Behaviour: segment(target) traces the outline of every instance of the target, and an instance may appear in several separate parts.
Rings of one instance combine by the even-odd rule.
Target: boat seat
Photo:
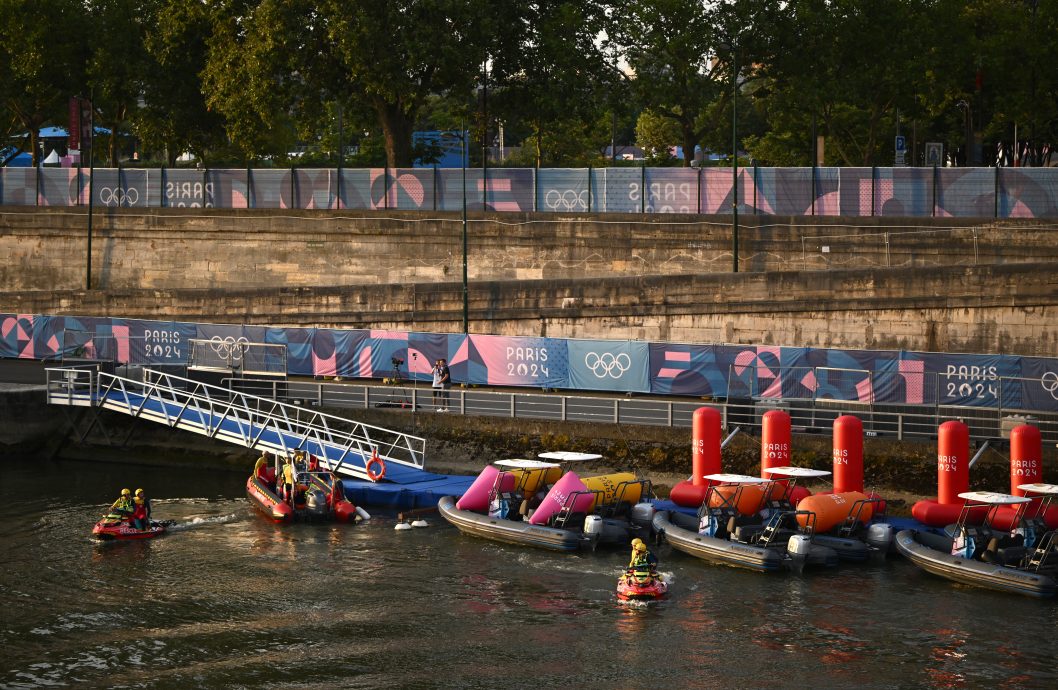
[[[735,541],[750,544],[756,544],[764,530],[764,525],[760,524],[744,525],[737,526],[731,533],[731,538]],[[798,533],[791,529],[779,529],[772,538],[772,544],[786,544],[791,537]]]
[[[1020,566],[1028,551],[1022,546],[1011,546],[1006,548],[1000,548],[997,552],[998,559],[997,562],[1004,565],[1016,567]]]

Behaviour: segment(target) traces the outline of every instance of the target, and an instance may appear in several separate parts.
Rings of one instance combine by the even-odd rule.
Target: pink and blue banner
[[[732,207],[732,170],[708,167],[699,169],[665,168],[470,169],[465,171],[451,168],[361,169],[296,168],[292,169],[95,169],[94,204],[99,207],[148,208],[164,207],[240,209],[244,208],[346,210],[461,210],[465,196],[469,209],[499,212],[548,212],[730,214]],[[748,168],[739,169],[738,208],[751,215],[774,215],[1058,218],[1058,168]],[[69,168],[0,168],[0,201],[1,205],[66,207],[88,205],[88,171]]]
[[[379,379],[397,377],[429,383],[434,362],[446,358],[454,382],[479,385],[642,393],[727,399],[807,399],[857,401],[862,403],[959,406],[1058,411],[1058,358],[987,354],[959,354],[738,345],[699,345],[675,343],[449,334],[353,329],[290,328],[88,317],[0,314],[0,357],[41,360],[98,359],[133,365],[182,365],[188,362],[188,342],[194,338],[216,342],[219,349],[237,342],[285,345],[286,369],[290,376]]]

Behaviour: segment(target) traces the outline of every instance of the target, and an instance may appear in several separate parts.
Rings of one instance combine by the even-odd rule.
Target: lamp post
[[[468,243],[467,220],[466,173],[466,164],[467,134],[465,126],[461,121],[461,130],[460,134],[461,144],[462,190],[462,292],[463,314],[463,334],[469,334],[468,299]]]
[[[94,86],[90,92],[89,107],[89,137],[88,141],[90,170],[89,177],[89,196],[87,230],[87,250],[86,273],[86,290],[92,290],[92,245],[93,223],[94,186]]]
[[[732,54],[732,163],[732,208],[733,212],[732,239],[733,265],[731,270],[735,273],[739,272],[739,228],[738,205],[738,174],[737,141],[737,96],[738,52],[737,45],[732,44],[731,48]]]

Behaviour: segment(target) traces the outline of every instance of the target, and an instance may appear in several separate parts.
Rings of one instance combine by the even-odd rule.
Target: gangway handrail
[[[347,465],[349,473],[366,474],[366,461],[374,451],[385,461],[422,469],[424,463],[425,439],[400,432],[262,397],[240,392],[151,369],[143,369],[143,382],[99,371],[97,366],[52,368],[47,369],[48,403],[70,405],[97,406],[126,413],[137,418],[150,418],[172,427],[179,427],[246,446],[287,453],[313,443],[321,450],[322,459],[336,471]],[[364,466],[345,464],[352,454],[358,455]],[[276,442],[266,442],[261,439],[270,430],[275,433]],[[159,403],[158,407],[149,405],[151,401]]]

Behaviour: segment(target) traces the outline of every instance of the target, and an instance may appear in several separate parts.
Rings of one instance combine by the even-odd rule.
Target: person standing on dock
[[[441,392],[440,399],[441,407],[440,412],[448,412],[449,398],[449,391],[451,384],[451,377],[446,358],[439,359]]]
[[[440,412],[446,411],[442,402],[443,390],[442,382],[443,374],[442,359],[437,359],[432,370],[432,399],[435,411]]]

